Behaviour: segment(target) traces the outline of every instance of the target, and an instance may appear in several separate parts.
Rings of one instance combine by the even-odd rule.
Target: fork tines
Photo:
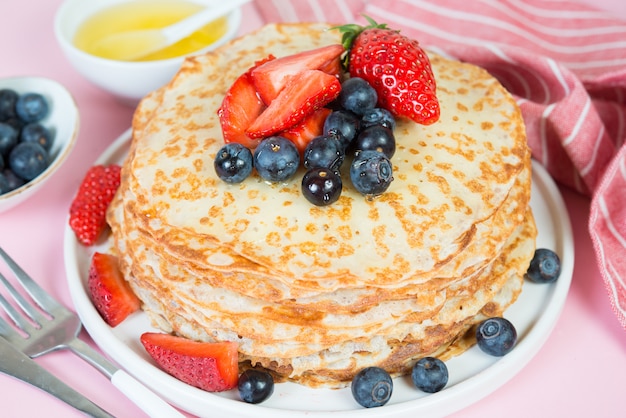
[[[20,331],[28,335],[33,326],[37,328],[41,327],[41,321],[48,319],[25,298],[0,271],[0,281],[11,297],[19,307],[31,320],[32,324],[0,293],[0,304],[8,316]],[[27,273],[12,259],[8,255],[1,247],[0,249],[0,256],[9,268],[14,274],[18,282],[34,302],[40,307],[43,312],[47,311],[44,304],[49,303],[43,295],[48,296]],[[11,332],[6,321],[0,317],[0,332],[7,337],[7,333]],[[57,303],[53,299],[52,303]]]

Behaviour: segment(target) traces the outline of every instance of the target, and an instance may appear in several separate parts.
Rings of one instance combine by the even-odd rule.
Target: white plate
[[[354,402],[349,388],[338,390],[313,389],[290,383],[277,384],[271,398],[259,405],[248,404],[239,400],[236,390],[218,394],[208,393],[185,384],[161,371],[145,352],[139,340],[140,334],[153,329],[144,313],[135,314],[113,330],[103,321],[91,303],[85,286],[91,254],[96,250],[105,252],[107,248],[86,248],[78,244],[69,226],[65,232],[65,260],[70,291],[77,311],[89,333],[102,350],[129,372],[173,404],[190,413],[200,416],[282,417],[386,417],[403,415],[409,412],[414,416],[425,417],[443,416],[459,410],[479,400],[504,384],[525,366],[538,351],[550,334],[560,314],[569,289],[573,271],[574,255],[572,232],[567,211],[557,188],[545,170],[533,162],[533,184],[531,202],[539,232],[537,245],[558,252],[562,262],[562,274],[555,284],[543,285],[527,282],[518,300],[504,315],[515,324],[519,337],[518,344],[512,352],[501,358],[488,356],[475,347],[446,363],[451,377],[446,388],[437,394],[425,394],[411,386],[410,378],[395,379],[393,396],[388,404],[380,408],[364,409]],[[131,131],[127,131],[99,158],[98,163],[121,162],[127,153]]]

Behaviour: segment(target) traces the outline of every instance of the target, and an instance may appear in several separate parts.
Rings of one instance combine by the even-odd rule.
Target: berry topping
[[[225,142],[228,143],[234,142],[239,143],[249,148],[255,148],[260,140],[250,138],[245,132],[252,123],[262,112],[265,108],[264,104],[258,96],[250,74],[255,67],[252,68],[237,78],[226,94],[218,111],[218,118],[219,118]],[[272,60],[271,56],[268,60]]]
[[[338,171],[345,158],[345,153],[343,148],[336,135],[322,135],[313,139],[307,146],[303,155],[303,163],[305,168],[310,169],[319,167],[328,168],[334,171]]]
[[[556,253],[548,249],[540,248],[535,251],[534,256],[527,271],[526,277],[530,280],[536,283],[551,283],[556,281],[560,275],[561,267],[560,259]]]
[[[390,376],[384,369],[377,367],[369,367],[360,371],[352,380],[351,389],[354,399],[362,406],[367,408],[383,406],[388,402],[391,397],[393,390],[393,382]]]
[[[494,317],[485,320],[480,323],[476,331],[476,338],[477,344],[482,351],[493,356],[504,356],[513,349],[517,340],[517,333],[515,328],[511,322],[504,318],[500,317]]]
[[[338,134],[341,143],[342,143],[344,150],[346,150],[359,132],[360,124],[358,117],[351,112],[343,109],[339,109],[332,112],[324,122],[323,131],[328,134]]]
[[[132,291],[119,269],[117,256],[96,252],[92,257],[87,284],[92,302],[106,323],[113,327],[118,325],[131,314],[140,309],[140,301]]]
[[[240,143],[227,143],[218,152],[214,161],[214,168],[219,178],[228,183],[239,183],[246,179],[251,174],[253,167],[253,159],[251,151]]]
[[[279,58],[265,63],[259,66],[252,71],[252,77],[257,90],[263,102],[269,105],[287,85],[290,79],[307,70],[319,70],[333,76],[339,76],[340,67],[340,55],[345,51],[341,45],[335,44]]]
[[[302,180],[302,192],[311,203],[321,206],[338,200],[342,187],[340,168],[348,153],[354,158],[350,173],[355,189],[368,198],[384,192],[393,180],[391,158],[397,149],[393,131],[396,125],[393,112],[381,107],[380,94],[371,81],[353,74],[342,83],[341,55],[346,51],[342,45],[332,45],[279,58],[271,56],[251,68],[237,79],[226,95],[218,112],[226,143],[239,143],[253,151],[252,164],[261,178],[275,183],[291,179],[295,175],[301,160],[308,173]],[[228,149],[222,148],[215,162],[217,176],[228,182],[241,182],[248,176],[249,165],[242,159],[235,163]],[[326,168],[335,175],[328,175],[325,170],[310,171],[314,168]],[[245,167],[242,172],[234,169],[237,163]],[[296,148],[288,146],[285,141],[291,142]],[[225,173],[230,169],[235,170],[232,174]]]
[[[362,194],[368,196],[376,196],[385,192],[393,180],[393,174],[391,162],[387,156],[381,152],[370,150],[357,152],[350,168],[350,176],[353,186]]]
[[[70,208],[69,224],[80,243],[87,246],[95,244],[102,233],[107,228],[106,219],[106,213],[108,206],[112,200],[120,183],[120,179],[121,167],[117,165],[97,165],[90,168],[83,179]]]
[[[364,113],[361,118],[361,130],[371,126],[380,125],[388,128],[393,131],[396,127],[396,123],[395,119],[392,114],[388,110],[381,108],[374,108]]]
[[[321,108],[306,117],[299,123],[281,132],[281,135],[293,142],[296,146],[300,154],[303,154],[308,143],[314,138],[323,134],[323,127],[327,117],[331,114],[331,110],[326,108]]]
[[[433,357],[426,357],[417,361],[412,369],[411,378],[415,386],[424,392],[431,393],[436,393],[443,389],[447,384],[449,375],[447,367],[444,362],[437,358]]]
[[[402,35],[398,31],[387,28],[387,24],[378,24],[368,17],[370,25],[364,27],[354,24],[350,24],[338,27],[343,35],[342,41],[344,46],[348,51],[345,64],[351,76],[365,79],[376,90],[378,97],[378,105],[392,112],[395,116],[408,118],[420,124],[431,124],[438,120],[440,112],[439,103],[436,96],[436,83],[428,57],[417,41]]]
[[[238,374],[238,361],[237,344],[233,342],[199,342],[167,334],[147,332],[141,335],[141,341],[147,352],[165,372],[188,384],[210,392],[215,392],[228,390],[237,386]]]
[[[272,376],[268,372],[254,369],[248,369],[239,376],[238,387],[240,398],[247,403],[257,404],[263,402],[271,396],[274,390],[274,381]]]
[[[256,148],[253,156],[254,166],[261,177],[266,180],[273,182],[279,182],[288,180],[294,176],[298,168],[300,161],[300,157],[294,144],[286,138],[279,136],[275,136],[264,139]]]
[[[317,167],[306,172],[302,180],[302,193],[309,202],[317,206],[324,206],[329,205],[337,201],[341,195],[342,187],[342,180],[338,173],[326,167]]]
[[[374,108],[378,100],[377,93],[375,89],[370,85],[368,81],[358,77],[351,77],[342,83],[341,88],[342,86],[341,92],[338,97],[338,102],[343,108],[360,116]]]
[[[395,152],[396,148],[396,144],[395,137],[391,129],[388,128],[381,125],[374,125],[361,130],[353,145],[354,149],[358,151],[372,150],[381,152],[391,159]]]
[[[296,76],[289,78],[285,86],[278,95],[254,121],[247,131],[247,135],[252,138],[262,138],[276,134],[299,123],[307,116],[334,100],[341,90],[341,85],[336,77],[319,70],[305,70]]]

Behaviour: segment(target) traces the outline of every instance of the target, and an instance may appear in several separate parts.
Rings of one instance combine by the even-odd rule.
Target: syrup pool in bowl
[[[84,21],[78,28],[72,40],[76,47],[90,54],[113,60],[119,59],[112,50],[107,51],[106,56],[96,47],[99,41],[107,36],[128,31],[150,29],[159,29],[175,23],[202,10],[204,6],[200,4],[182,0],[136,0],[111,5],[95,13]],[[186,55],[205,48],[220,39],[228,31],[228,24],[226,16],[210,22],[187,37],[170,46],[140,58],[139,61],[150,61],[168,59]]]

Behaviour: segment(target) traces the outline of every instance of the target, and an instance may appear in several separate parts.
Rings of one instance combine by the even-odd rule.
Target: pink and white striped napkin
[[[626,145],[626,22],[608,14],[571,1],[545,0],[256,0],[257,9],[266,22],[322,21],[336,23],[356,22],[365,24],[364,14],[418,40],[424,47],[483,67],[497,77],[516,98],[523,112],[533,157],[543,164],[556,181],[592,198],[589,225],[589,229],[596,252],[596,258],[615,312],[622,325],[626,328]]]

